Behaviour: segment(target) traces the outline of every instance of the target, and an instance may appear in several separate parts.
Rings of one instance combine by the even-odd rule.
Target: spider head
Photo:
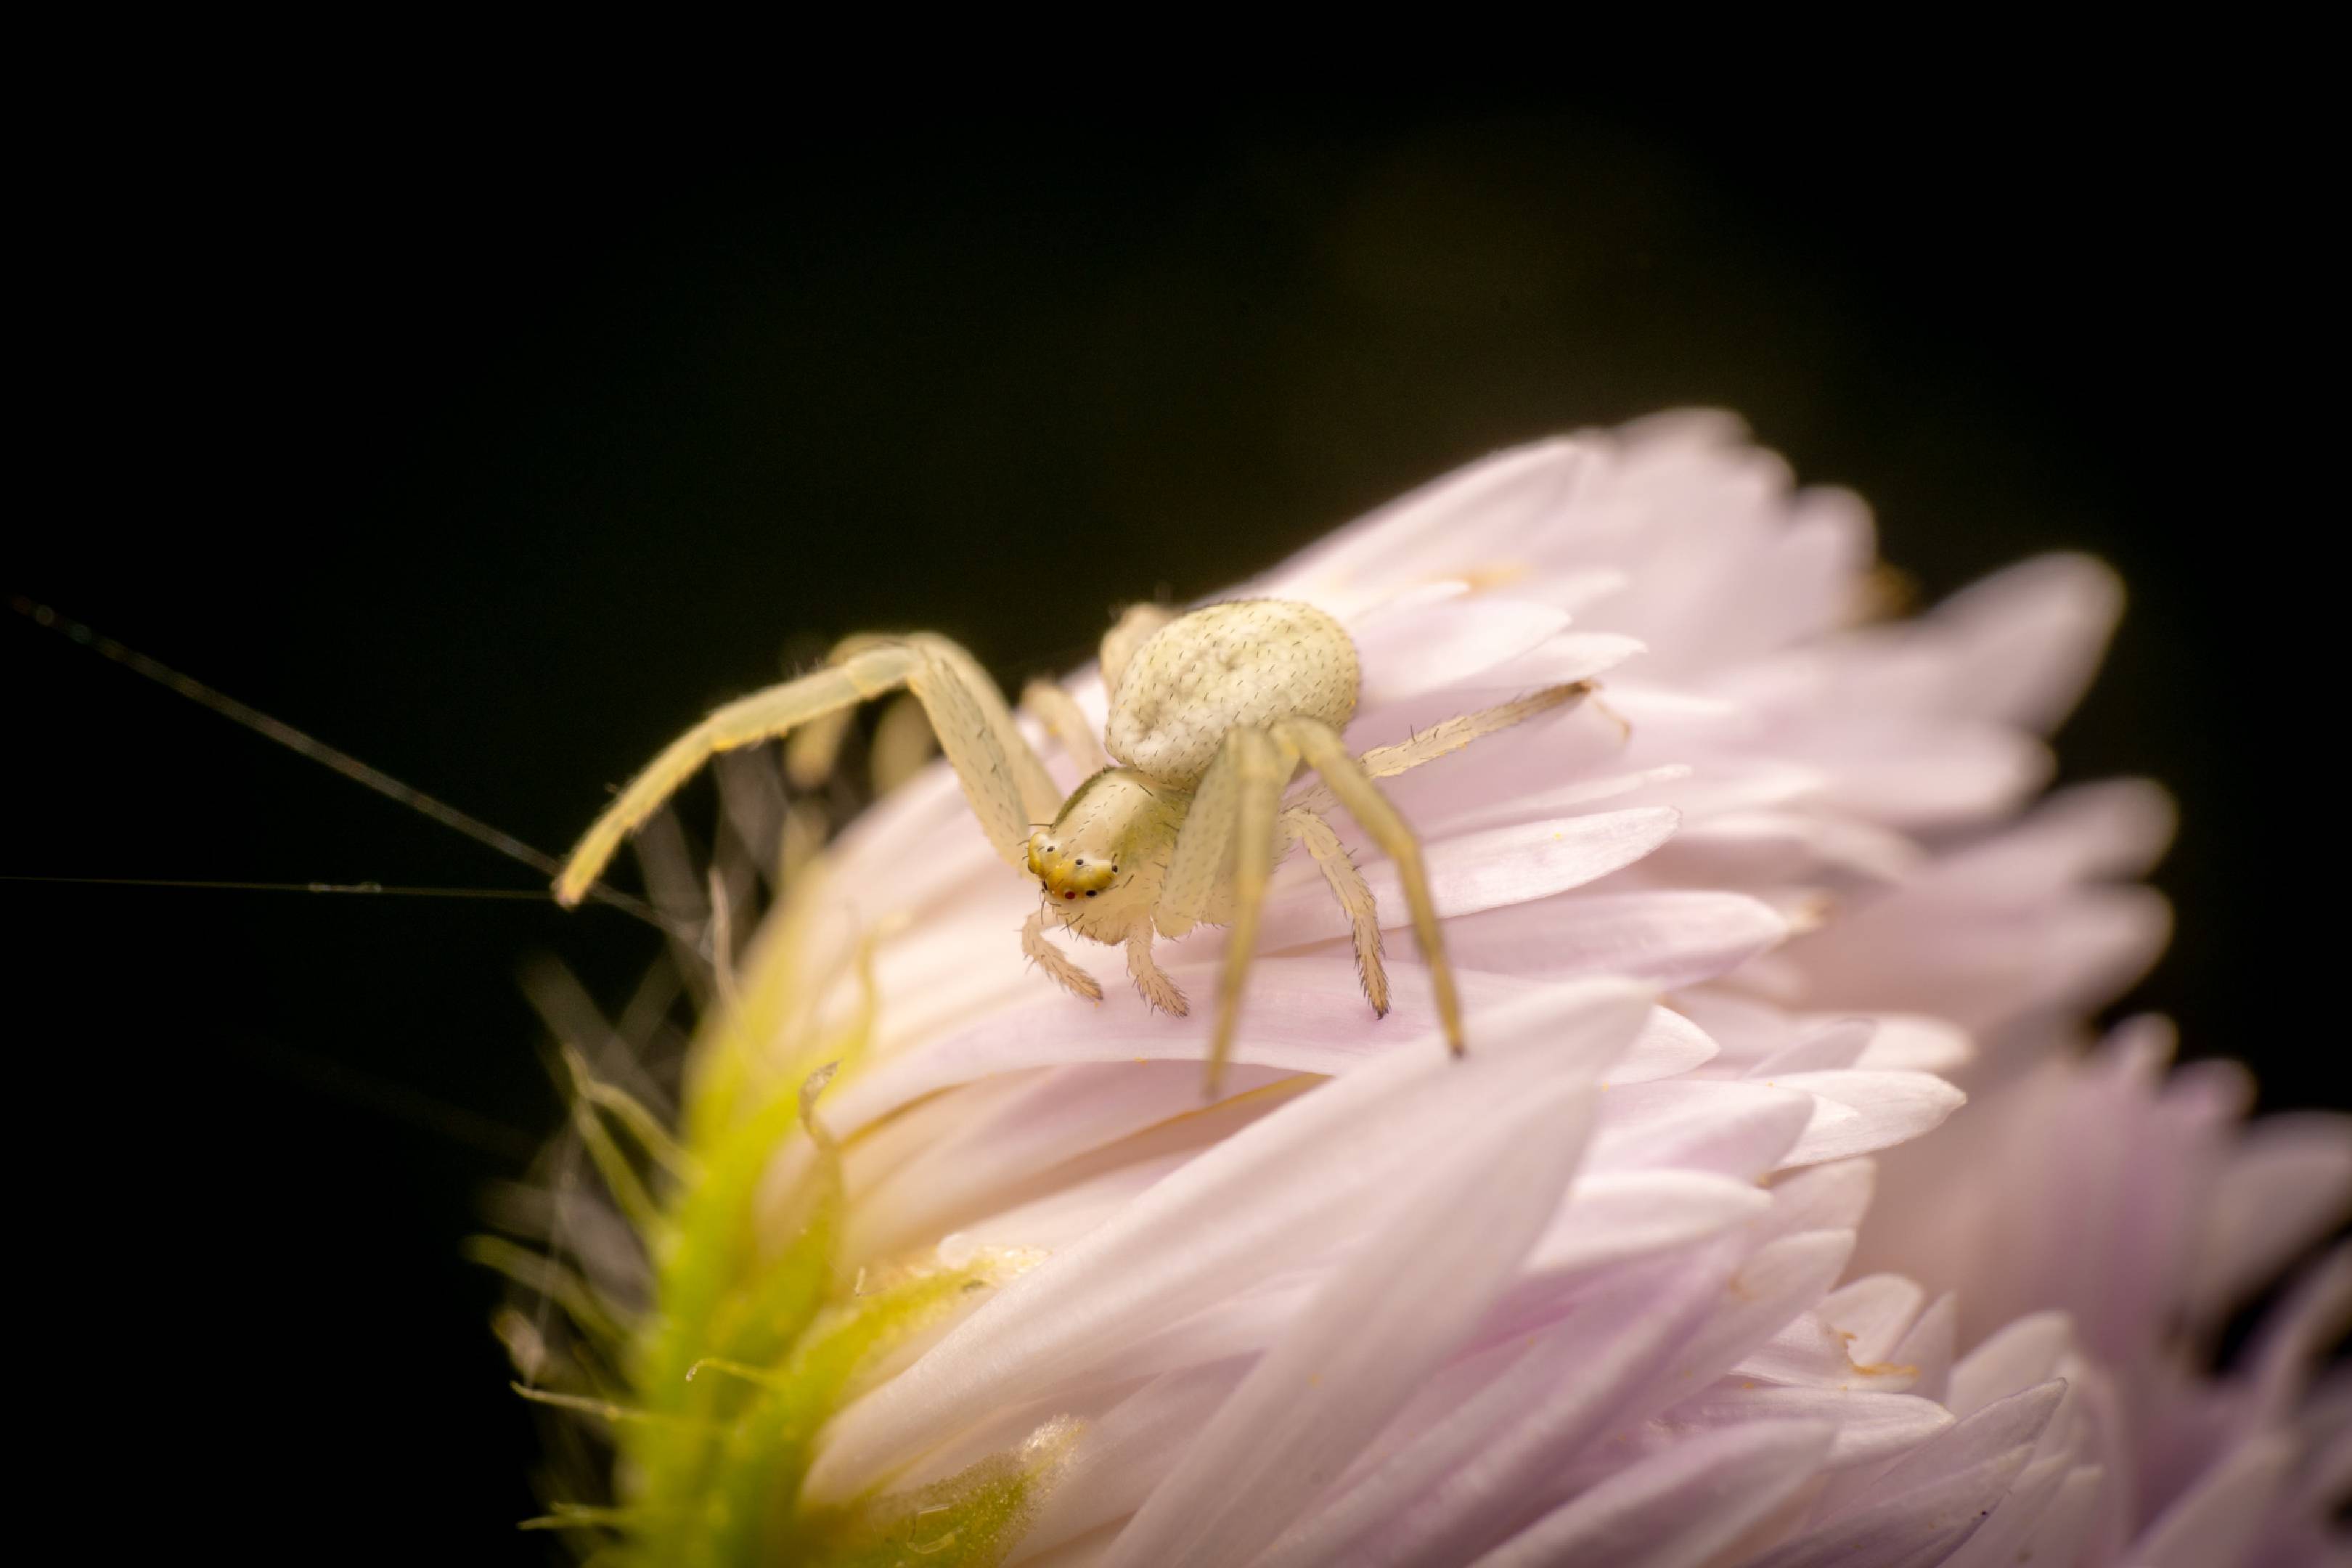
[[[1098,848],[1090,854],[1087,844],[1074,841],[1086,836],[1060,833],[1050,827],[1034,834],[1028,843],[1026,862],[1029,872],[1037,878],[1050,899],[1057,902],[1074,902],[1098,896],[1113,880],[1118,869],[1113,858]]]

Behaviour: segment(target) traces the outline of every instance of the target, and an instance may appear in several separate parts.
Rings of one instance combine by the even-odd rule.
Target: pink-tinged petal
[[[1603,1088],[1635,1084],[1684,1074],[1714,1059],[1719,1049],[1714,1041],[1688,1019],[1664,1007],[1654,1008],[1633,1044],[1612,1067]]]
[[[1927,1296],[1915,1282],[1899,1275],[1877,1274],[1850,1282],[1823,1299],[1816,1311],[1840,1333],[1848,1337],[1848,1352],[1855,1362],[1866,1364],[1886,1363],[1897,1359],[1895,1352],[1918,1316]]]
[[[2202,1321],[2215,1319],[2273,1278],[2283,1268],[2352,1212],[2352,1117],[2315,1112],[2269,1117],[2249,1127],[2207,1197],[2192,1282],[2192,1310]]]
[[[1534,688],[1594,679],[1647,651],[1647,645],[1635,638],[1613,633],[1569,631],[1552,637],[1522,655],[1482,672],[1475,685],[1491,689]]]
[[[1916,1374],[1906,1397],[1917,1397],[1936,1402],[1941,1406],[1945,1401],[1957,1336],[1958,1316],[1957,1297],[1948,1293],[1926,1310],[1891,1348],[1874,1359],[1885,1364],[1915,1369]],[[1826,1520],[1850,1508],[1874,1486],[1882,1467],[1866,1465],[1831,1479],[1814,1506],[1814,1518]]]
[[[1859,1011],[1930,1011],[1980,1035],[2019,1017],[2049,1010],[2074,1010],[2105,1002],[2144,972],[2169,937],[2171,910],[2161,896],[2145,888],[2085,889],[2065,900],[2020,910],[1989,910],[1904,889],[1869,909],[1868,917],[1832,922],[1790,945],[1788,955],[1810,975],[1811,1005]]]
[[[1947,1081],[1925,1073],[1849,1072],[1798,1072],[1764,1080],[1767,1086],[1792,1089],[1815,1097],[1816,1116],[1783,1161],[1790,1166],[1839,1160],[1880,1150],[1918,1137],[1941,1124],[1967,1098]]]
[[[1045,988],[1034,1003],[996,1014],[877,1062],[826,1097],[825,1120],[837,1136],[845,1136],[928,1094],[1000,1073],[1081,1063],[1153,1061],[1200,1062],[1205,1058],[1208,1024],[1202,1018],[1176,1019],[1153,1012],[1130,992],[1111,988],[1097,1007]],[[1370,1025],[1351,957],[1320,955],[1258,960],[1234,1047],[1238,1064],[1340,1075],[1391,1056],[1444,1054],[1434,1008],[1423,986],[1399,984],[1389,1016]],[[1467,1035],[1475,1055],[1499,1024],[1478,1021],[1489,1012],[1519,1017],[1533,998],[1550,989],[1507,974],[1459,973]]]
[[[1703,1432],[1612,1475],[1477,1561],[1477,1568],[1699,1568],[1793,1494],[1813,1472],[1832,1441],[1823,1423],[1801,1420],[1760,1420],[1723,1430]]]
[[[1923,722],[1909,728],[1874,721],[1864,730],[1815,732],[1791,750],[1796,756],[1822,769],[1829,780],[1825,797],[1830,804],[1887,826],[1915,831],[1962,826],[2008,813],[2047,783],[2056,765],[2047,747],[2006,727]]]
[[[1856,1067],[1877,1030],[1873,1021],[1865,1018],[1849,1018],[1802,1030],[1792,1043],[1760,1060],[1746,1071],[1746,1078],[1767,1080],[1794,1073],[1844,1071]]]
[[[2021,1391],[2044,1384],[2074,1345],[2072,1321],[2062,1312],[2041,1312],[2013,1321],[1973,1350],[1951,1370],[1947,1405],[1958,1415],[1968,1416]]]
[[[1008,1568],[1125,1519],[1141,1505],[1168,1472],[1177,1455],[1191,1446],[1244,1377],[1250,1363],[1236,1359],[1187,1369],[1156,1378],[1084,1427],[1067,1469],[1047,1495],[1035,1521],[1008,1561]]]
[[[2315,1367],[2322,1362],[2329,1347],[2352,1330],[2352,1244],[2341,1244],[2301,1273],[2286,1291],[2284,1299],[2264,1317],[2247,1352],[2252,1385],[2246,1417],[2259,1422],[2284,1423],[2298,1402]]]
[[[1590,1081],[1572,1079],[1538,1088],[1496,1115],[1478,1141],[1436,1150],[1417,1164],[1405,1197],[1318,1289],[1315,1299],[1204,1428],[1122,1533],[1110,1562],[1125,1565],[1211,1565],[1244,1562],[1276,1539],[1298,1510],[1333,1482],[1408,1401],[1418,1385],[1465,1340],[1549,1218],[1581,1154],[1595,1090]]]
[[[1558,438],[1499,452],[1440,478],[1389,503],[1288,561],[1278,570],[1244,586],[1244,595],[1312,599],[1339,605],[1381,603],[1398,587],[1429,582],[1433,574],[1507,567],[1530,561],[1541,530],[1571,505],[1582,483],[1605,462],[1606,438]]]
[[[1821,1525],[1795,1540],[1754,1560],[1746,1568],[1852,1568],[1855,1564],[1928,1564],[1939,1562],[1979,1528],[2028,1462],[2064,1390],[2053,1382],[2012,1396],[1970,1416],[1895,1463],[1868,1495],[1874,1500]]]
[[[1476,1050],[1460,1059],[1417,1052],[1398,1053],[1316,1089],[1208,1150],[1128,1205],[1115,1218],[1004,1288],[916,1364],[845,1410],[830,1425],[806,1485],[813,1499],[850,1496],[1024,1390],[1116,1355],[1121,1344],[1244,1289],[1328,1237],[1332,1222],[1440,1150],[1479,1142],[1499,1115],[1545,1086],[1593,1082],[1646,1019],[1650,994],[1621,982],[1547,988],[1495,1018]]]
[[[1587,1173],[1666,1167],[1706,1171],[1751,1182],[1777,1167],[1812,1118],[1813,1100],[1801,1091],[1769,1089],[1748,1083],[1685,1080],[1619,1085],[1615,1076],[1601,1104],[1601,1120],[1588,1157]]]
[[[1529,1272],[1549,1277],[1576,1274],[1695,1242],[1758,1216],[1770,1208],[1770,1196],[1747,1182],[1697,1171],[1652,1170],[1597,1173],[1579,1178],[1561,1209],[1528,1258]]]
[[[2077,786],[2053,793],[2018,825],[1983,843],[1948,856],[1928,875],[1942,896],[1969,895],[2011,908],[2058,896],[2071,887],[2097,880],[2137,878],[2152,868],[2170,844],[2177,826],[2178,810],[2168,793],[2147,780],[2126,779]]]
[[[2033,1561],[2028,1542],[2038,1534],[2044,1518],[2060,1499],[2068,1479],[2077,1468],[2071,1454],[2062,1453],[2035,1458],[2028,1463],[1984,1523],[1946,1561],[1942,1568],[2016,1568],[2021,1554],[2028,1564]]]
[[[2017,564],[1969,587],[1934,609],[1924,630],[1949,648],[1948,710],[2047,731],[2072,710],[2098,666],[2122,609],[2123,587],[2113,570],[2093,558],[2076,554],[2049,554]]]
[[[1808,810],[1752,810],[1698,819],[1687,826],[1659,858],[1655,868],[1677,880],[1751,888],[1783,882],[1807,882],[1833,874],[1885,882],[1903,881],[1922,861],[1925,854],[1902,836],[1871,826]]]
[[[1442,917],[1460,917],[1541,900],[1586,884],[1638,860],[1673,835],[1678,817],[1670,808],[1644,807],[1501,827],[1428,844],[1424,851],[1432,896]],[[1349,936],[1349,921],[1318,877],[1302,878],[1267,899],[1261,949],[1270,952]],[[1394,863],[1382,860],[1363,867],[1367,885],[1379,905],[1385,928],[1402,930],[1409,925],[1409,913]],[[1189,952],[1190,944],[1180,944],[1174,952]],[[1213,933],[1221,947],[1223,933]]]
[[[2267,1511],[2282,1488],[2296,1458],[2295,1444],[2287,1434],[2274,1432],[2244,1442],[2172,1504],[2145,1531],[2132,1548],[2133,1568],[2233,1568],[2244,1562],[2262,1533]]]
[[[1789,1321],[1764,1344],[1758,1347],[1732,1368],[1732,1375],[1762,1383],[1812,1388],[1899,1393],[1910,1388],[1916,1378],[1916,1368],[1860,1363],[1851,1354],[1847,1338],[1818,1312],[1808,1311]]]
[[[2103,1466],[2076,1464],[2068,1472],[2054,1499],[2030,1531],[2030,1542],[2021,1549],[2026,1564],[2048,1564],[2057,1568],[2084,1562],[2109,1490]]]
[[[843,1254],[853,1261],[893,1252],[1001,1207],[1038,1173],[1155,1126],[1201,1111],[1202,1070],[1192,1062],[1083,1064],[998,1081],[1004,1090],[970,1105],[945,1107],[944,1126],[918,1112],[888,1121],[853,1148],[847,1168],[853,1199]],[[1251,1066],[1232,1071],[1223,1088],[1238,1099],[1288,1075]],[[888,1158],[888,1167],[868,1180],[865,1157]]]
[[[1917,1367],[1919,1373],[1913,1389],[1922,1396],[1948,1403],[1950,1375],[1956,1354],[1959,1316],[1958,1296],[1948,1292],[1939,1297],[1923,1311],[1885,1359],[1891,1362]]]
[[[1779,1177],[1771,1190],[1775,1204],[1774,1222],[1778,1234],[1795,1234],[1809,1231],[1850,1231],[1858,1226],[1868,1211],[1876,1184],[1876,1167],[1871,1160],[1858,1159],[1799,1171]]]
[[[1585,1445],[1665,1398],[1651,1390],[1662,1379],[1678,1390],[1688,1335],[1713,1312],[1729,1275],[1728,1264],[1713,1256],[1638,1268],[1575,1304],[1563,1319],[1539,1332],[1506,1371],[1449,1409],[1297,1523],[1260,1563],[1264,1568],[1447,1568],[1509,1533],[1540,1510],[1530,1500]],[[1790,1303],[1819,1269],[1818,1247],[1807,1269],[1769,1269]]]
[[[1370,709],[1436,689],[1466,685],[1484,672],[1527,653],[1565,629],[1570,615],[1553,605],[1488,595],[1466,596],[1457,589],[1453,595],[1432,602],[1398,601],[1350,624],[1349,630],[1360,655],[1363,707]]]
[[[1675,891],[1592,895],[1546,900],[1451,921],[1445,933],[1449,952],[1458,963],[1485,971],[1559,978],[1613,973],[1632,975],[1667,989],[1695,984],[1726,973],[1781,942],[1789,931],[1787,921],[1765,903],[1737,894]]]
[[[1721,1384],[1706,1393],[1675,1405],[1660,1419],[1666,1429],[1676,1431],[1788,1419],[1817,1421],[1834,1429],[1835,1435],[1820,1465],[1830,1470],[1886,1461],[1951,1427],[1956,1418],[1937,1402],[1909,1394],[1776,1385]]]
[[[1938,1018],[1880,1014],[1874,1018],[1877,1026],[1857,1066],[1864,1069],[1882,1071],[1912,1071],[1948,1076],[1969,1064],[1975,1052],[1967,1033]]]

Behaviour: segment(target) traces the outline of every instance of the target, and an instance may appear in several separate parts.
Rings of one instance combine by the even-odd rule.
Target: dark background
[[[2263,106],[2153,89],[2137,100],[2056,93],[1370,110],[1330,104],[1161,125],[988,117],[656,138],[560,119],[510,133],[406,113],[207,110],[113,150],[35,161],[19,191],[24,445],[42,498],[7,526],[5,588],[47,603],[550,850],[565,847],[617,780],[699,710],[848,629],[931,626],[963,639],[1007,681],[1082,658],[1116,603],[1212,591],[1406,488],[1502,444],[1691,403],[1735,408],[1809,480],[1852,484],[1877,507],[1885,552],[1937,595],[2032,551],[2080,546],[2119,566],[2134,602],[2105,679],[2062,738],[2067,776],[2152,773],[2181,796],[2187,825],[2158,881],[2179,905],[2176,946],[2133,1001],[2175,1014],[2190,1050],[2255,1061],[2269,1106],[2337,1103],[2340,1040],[2312,1003],[2320,940],[2301,896],[2336,862],[2307,773],[2331,748],[2342,623],[2319,553],[2342,509],[2294,414],[2338,310],[2304,126]],[[652,934],[608,910],[565,917],[546,904],[7,882],[22,1157],[18,1292],[42,1363],[105,1424],[68,1442],[77,1463],[130,1494],[227,1511],[250,1547],[535,1560],[544,1541],[512,1536],[538,1442],[485,1325],[498,1287],[457,1257],[489,1180],[516,1174],[557,1119],[516,974],[527,956],[552,952],[610,1001],[656,951]],[[9,876],[534,887],[530,874],[14,616],[3,617]]]

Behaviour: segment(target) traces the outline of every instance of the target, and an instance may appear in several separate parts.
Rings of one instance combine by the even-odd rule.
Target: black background
[[[2024,93],[1370,109],[1328,103],[1159,124],[971,115],[656,135],[573,110],[525,128],[453,127],[422,110],[207,109],[107,149],[36,158],[19,189],[20,427],[34,489],[10,510],[5,583],[551,850],[564,847],[617,780],[691,717],[848,629],[930,626],[964,640],[1007,681],[1082,658],[1116,603],[1212,591],[1407,487],[1502,444],[1682,405],[1733,407],[1808,480],[1852,484],[1876,506],[1885,551],[1937,595],[2034,550],[2079,546],[2118,565],[2134,599],[2105,679],[2061,740],[2066,777],[2151,773],[2179,792],[2187,825],[2158,881],[2179,906],[2174,951],[2134,1001],[2175,1014],[2191,1051],[2254,1060],[2275,1107],[2341,1099],[2317,924],[2303,892],[2333,873],[2323,761],[2341,700],[2334,438],[2301,427],[2337,308],[2305,127],[2265,107],[2165,90]],[[610,1000],[654,952],[651,934],[607,910],[564,917],[542,902],[378,899],[7,881],[22,1146],[17,1292],[37,1362],[99,1426],[68,1440],[78,1465],[122,1495],[223,1510],[252,1549],[536,1560],[546,1543],[515,1536],[537,1440],[485,1326],[497,1287],[457,1257],[488,1180],[516,1173],[557,1118],[516,973],[530,954],[556,953]],[[10,876],[532,887],[530,874],[15,616],[4,617]]]

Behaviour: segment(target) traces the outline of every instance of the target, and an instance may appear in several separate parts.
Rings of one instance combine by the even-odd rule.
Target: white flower
[[[647,1560],[1184,1564],[1927,1564],[1946,1562],[2239,1563],[2310,1544],[2290,1520],[2325,1489],[2310,1460],[2344,1415],[2298,1407],[2314,1307],[2217,1434],[2199,1422],[2216,1395],[2172,1360],[2167,1393],[2123,1394],[2156,1364],[2164,1315],[2132,1293],[2153,1280],[2206,1321],[2333,1216],[2352,1183],[2352,1138],[2332,1119],[2273,1134],[2225,1163],[2225,1116],[2193,1087],[2158,1096],[2148,1071],[2056,1063],[2061,1026],[2137,975],[2166,937],[2162,902],[2129,886],[2169,833],[2168,807],[2146,785],[2072,792],[2014,821],[2048,775],[2039,733],[2068,710],[2098,659],[2120,598],[2105,570],[2074,557],[2030,562],[1913,623],[1861,624],[1881,585],[1864,509],[1843,492],[1801,492],[1727,419],[1685,416],[1499,455],[1391,505],[1242,591],[1314,603],[1345,621],[1363,655],[1356,750],[1547,683],[1600,679],[1605,700],[1549,714],[1392,782],[1389,793],[1421,834],[1463,987],[1470,1054],[1446,1057],[1422,972],[1398,940],[1394,1011],[1375,1022],[1360,998],[1345,925],[1302,864],[1277,877],[1223,1101],[1200,1104],[1203,1025],[1149,1012],[1099,950],[1067,950],[1106,986],[1092,1008],[1025,970],[1015,937],[1034,893],[992,856],[943,768],[915,780],[856,823],[760,934],[692,1066],[679,1181],[652,1238],[655,1296],[626,1352],[641,1412],[622,1422],[619,1527]],[[2132,1469],[2125,1417],[2170,1411],[2183,1434]],[[1179,984],[1213,973],[1220,931],[1162,948]],[[1391,868],[1351,839],[1390,920],[1403,911]],[[803,1080],[837,1059],[811,1136],[798,1129]],[[1858,1234],[1913,1274],[1850,1275]],[[1874,1155],[1890,1150],[1898,1204],[1873,1205]],[[1067,689],[1098,724],[1105,695],[1085,671]],[[1962,1076],[1989,1092],[1953,1123]]]

